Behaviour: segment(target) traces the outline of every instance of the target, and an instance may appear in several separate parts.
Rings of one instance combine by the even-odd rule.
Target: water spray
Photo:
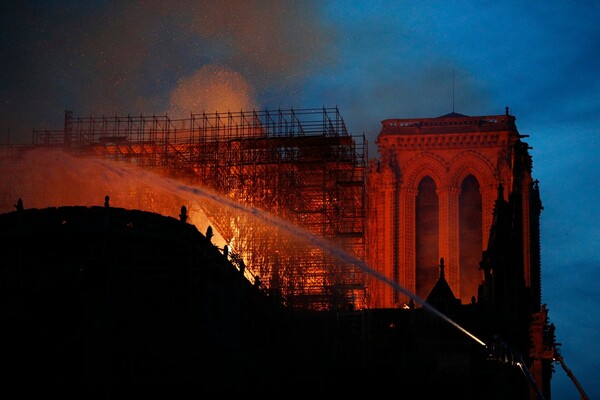
[[[258,208],[244,205],[205,188],[188,185],[172,178],[162,177],[158,180],[154,174],[140,169],[135,170],[126,168],[106,160],[100,159],[95,161],[102,170],[112,172],[122,179],[131,180],[141,177],[150,182],[158,188],[181,197],[182,192],[198,196],[229,208],[254,217],[272,226],[276,227],[301,240],[309,243],[317,248],[330,254],[343,262],[357,266],[365,272],[386,283],[396,290],[408,296],[425,309],[447,322],[482,346],[487,347],[486,343],[428,303],[417,295],[381,273],[371,268],[362,260],[354,256],[323,238]]]

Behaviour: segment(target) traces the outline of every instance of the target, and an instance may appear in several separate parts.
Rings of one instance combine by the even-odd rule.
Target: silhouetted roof
[[[445,305],[451,305],[456,304],[460,302],[454,295],[450,287],[445,278],[444,265],[444,259],[441,257],[439,266],[440,270],[440,275],[438,280],[430,292],[426,300],[428,303],[438,307]]]
[[[441,276],[436,283],[429,294],[426,300],[429,303],[433,304],[446,303],[450,303],[456,301],[456,298],[453,293],[449,285],[443,276]]]
[[[469,116],[458,113],[452,112],[451,113],[443,115],[436,118],[460,118],[469,117]]]

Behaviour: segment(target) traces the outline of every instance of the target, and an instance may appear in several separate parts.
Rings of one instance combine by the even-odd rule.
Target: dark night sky
[[[382,119],[434,117],[453,111],[468,115],[503,114],[507,105],[516,117],[520,134],[527,134],[534,162],[533,176],[539,180],[544,209],[542,213],[542,291],[566,362],[590,398],[600,398],[600,362],[594,351],[600,338],[599,298],[600,264],[600,224],[594,210],[599,198],[600,167],[596,161],[600,142],[600,2],[596,1],[395,1],[280,1],[272,0],[196,1],[34,1],[2,2],[1,11],[0,142],[25,142],[31,139],[31,129],[61,129],[65,109],[77,116],[169,114],[173,118],[194,112],[260,109],[338,107],[351,133],[367,135],[371,159],[378,156],[374,142]],[[553,383],[553,399],[579,398],[577,389],[557,363]]]

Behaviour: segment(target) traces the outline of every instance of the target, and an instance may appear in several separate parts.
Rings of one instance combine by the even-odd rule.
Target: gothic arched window
[[[478,286],[481,282],[482,276],[479,266],[482,256],[482,197],[480,191],[480,185],[476,178],[472,175],[468,175],[462,182],[459,200],[459,268],[460,296],[463,303],[468,303],[470,298],[477,295]]]
[[[431,177],[427,176],[420,181],[418,188],[418,194],[416,198],[416,266],[416,294],[422,298],[426,298],[438,279],[439,275],[439,271],[438,267],[439,261],[439,202],[436,185],[434,181]]]

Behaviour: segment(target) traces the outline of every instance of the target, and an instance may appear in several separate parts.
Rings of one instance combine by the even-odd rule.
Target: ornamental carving
[[[460,188],[464,179],[469,175],[473,175],[481,185],[487,182],[496,181],[495,177],[493,164],[482,154],[471,151],[465,151],[454,157],[450,164],[449,179],[449,186],[452,187]]]
[[[419,183],[424,177],[428,176],[432,178],[438,188],[446,186],[447,165],[442,158],[432,153],[424,152],[414,157],[408,162],[406,167],[403,172],[405,178],[403,183],[405,187],[418,188]]]

